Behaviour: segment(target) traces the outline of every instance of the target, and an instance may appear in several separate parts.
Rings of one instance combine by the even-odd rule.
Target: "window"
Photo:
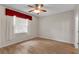
[[[14,16],[14,33],[23,33],[28,32],[28,20],[26,19],[21,18]]]

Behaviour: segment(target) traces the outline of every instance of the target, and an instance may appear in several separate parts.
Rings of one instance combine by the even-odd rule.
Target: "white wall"
[[[0,7],[0,47],[8,46],[9,45],[19,42],[30,39],[37,37],[37,28],[38,26],[37,21],[38,23],[37,17],[31,16],[33,17],[31,22],[29,19],[28,28],[28,33],[24,33],[16,34],[13,33],[13,27],[12,23],[13,21],[13,17],[9,16],[6,17],[5,14],[5,7],[1,6]],[[12,35],[12,36],[11,37],[11,35]]]
[[[39,31],[39,36],[41,37],[50,39],[59,41],[64,42],[70,43],[74,43],[73,33],[74,35],[73,30],[74,32],[73,27],[73,23],[74,17],[73,19],[74,13],[73,11],[67,11],[69,12],[65,12],[54,15],[52,15],[45,17],[41,17],[39,20],[39,28],[40,26]]]
[[[1,6],[0,7],[0,46],[2,44],[2,40],[3,42],[6,38],[6,28],[5,30],[6,26],[7,25],[3,25],[6,24],[6,19],[5,21],[6,17],[4,16],[5,14],[5,8]]]

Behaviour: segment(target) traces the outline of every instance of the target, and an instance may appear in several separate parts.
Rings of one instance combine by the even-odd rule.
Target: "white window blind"
[[[28,32],[28,19],[25,19],[14,16],[14,33],[24,33]]]

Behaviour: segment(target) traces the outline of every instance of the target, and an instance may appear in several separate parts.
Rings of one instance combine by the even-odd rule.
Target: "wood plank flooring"
[[[74,54],[75,52],[75,47],[74,49],[73,45],[69,44],[56,41],[42,38],[37,38],[33,39],[23,42],[9,46],[8,47],[0,48],[0,53],[3,54]]]

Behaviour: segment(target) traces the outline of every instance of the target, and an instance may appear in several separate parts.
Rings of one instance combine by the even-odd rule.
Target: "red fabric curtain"
[[[26,19],[32,20],[32,16],[21,13],[16,11],[12,10],[6,8],[5,13],[6,15],[11,16],[15,16]]]

